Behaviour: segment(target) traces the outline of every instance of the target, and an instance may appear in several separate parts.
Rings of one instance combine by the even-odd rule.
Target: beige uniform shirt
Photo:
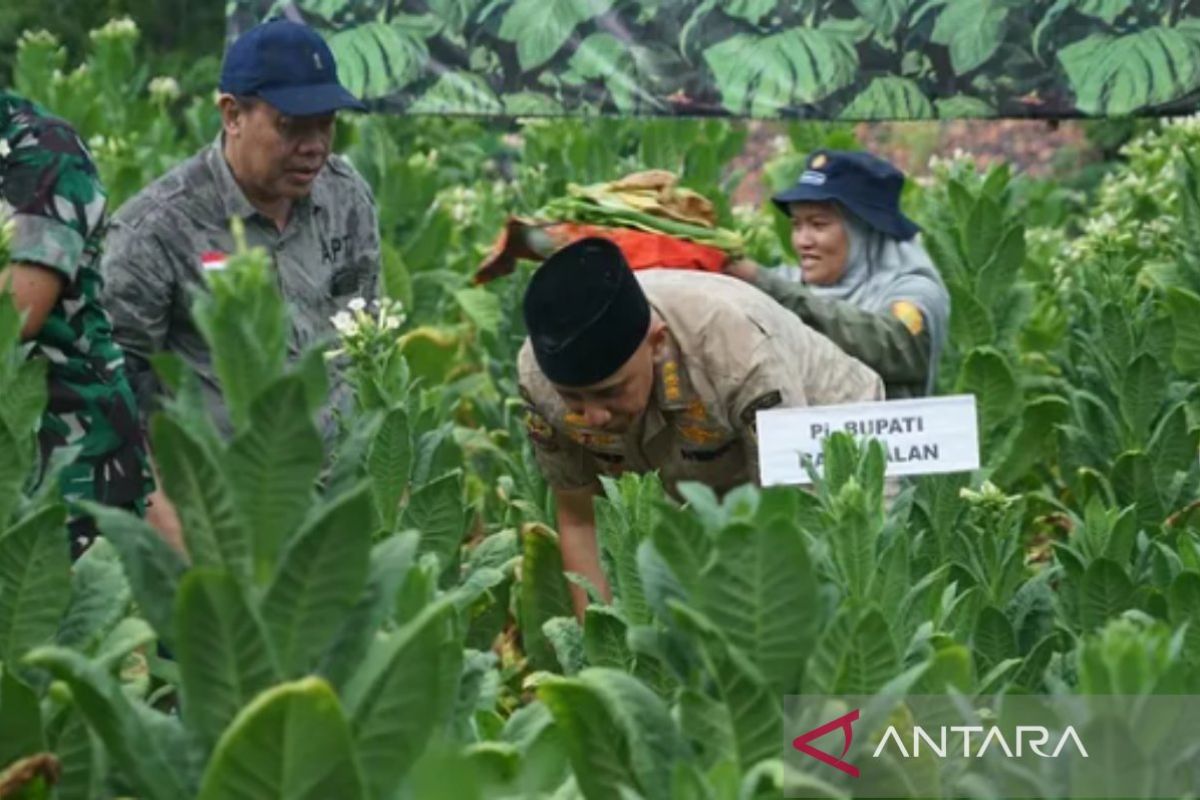
[[[721,491],[759,479],[754,422],[759,409],[884,400],[883,383],[879,376],[752,285],[723,275],[664,269],[636,273],[653,310],[668,326],[667,342],[655,365],[655,386],[649,405],[640,422],[623,435],[588,428],[580,417],[572,415],[538,367],[528,340],[519,354],[519,382],[527,407],[526,425],[541,469],[551,487],[577,489],[595,484],[600,475],[657,470],[669,490],[682,481],[699,481]]]

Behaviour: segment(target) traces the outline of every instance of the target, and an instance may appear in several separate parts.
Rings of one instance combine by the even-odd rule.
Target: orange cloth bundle
[[[518,258],[542,261],[556,250],[576,240],[591,237],[600,237],[610,240],[618,246],[633,270],[657,268],[687,269],[711,272],[721,272],[731,255],[721,249],[662,234],[635,229],[563,222],[535,223],[515,217],[510,217],[495,244],[473,277],[473,283],[479,285],[513,272]]]

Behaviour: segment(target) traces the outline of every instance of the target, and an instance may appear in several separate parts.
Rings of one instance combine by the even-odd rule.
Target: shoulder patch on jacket
[[[760,396],[747,405],[740,415],[740,419],[742,423],[752,430],[755,428],[756,416],[757,411],[769,409],[778,406],[782,403],[781,391],[773,390]]]
[[[920,334],[924,328],[924,318],[919,308],[911,302],[901,300],[892,304],[891,309],[892,314],[903,323],[913,336]]]

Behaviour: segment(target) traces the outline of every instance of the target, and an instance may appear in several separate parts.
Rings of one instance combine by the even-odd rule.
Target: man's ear
[[[647,335],[647,339],[650,345],[654,356],[658,356],[667,339],[668,328],[665,322],[656,316],[652,316],[649,331]]]
[[[233,95],[222,93],[217,100],[217,105],[221,116],[223,129],[226,135],[236,135],[240,133],[244,118],[244,110]]]

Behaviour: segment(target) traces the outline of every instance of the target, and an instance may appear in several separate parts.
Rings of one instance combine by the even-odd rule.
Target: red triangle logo
[[[792,743],[794,748],[819,761],[856,778],[861,776],[858,768],[843,760],[852,743],[853,733],[852,723],[859,719],[860,711],[856,709],[805,733],[794,739]],[[844,745],[840,757],[835,757],[808,744],[838,729],[842,729],[844,736]]]

